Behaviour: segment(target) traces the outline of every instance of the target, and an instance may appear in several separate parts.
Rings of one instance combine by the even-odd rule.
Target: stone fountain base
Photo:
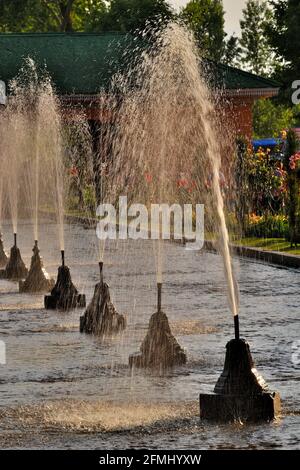
[[[17,281],[26,278],[28,271],[22,259],[21,254],[19,248],[15,245],[11,249],[10,253],[10,257],[6,266],[6,268],[0,271],[0,279],[8,279]]]
[[[19,292],[28,292],[32,293],[39,292],[47,292],[54,288],[55,282],[49,275],[44,268],[42,260],[40,256],[38,246],[36,241],[33,250],[33,256],[32,256],[30,269],[27,278],[23,281],[19,281]]]
[[[56,283],[54,287],[51,292],[51,295],[44,296],[44,305],[46,309],[55,310],[55,309],[65,311],[73,309],[77,307],[82,308],[86,306],[86,300],[85,295],[77,293],[78,291],[72,282],[70,271],[68,267],[63,264],[63,265],[58,268],[58,274]]]
[[[4,250],[4,248],[1,233],[0,234],[0,268],[4,268],[7,264],[8,260],[8,258]]]
[[[140,352],[133,354],[129,357],[129,367],[160,369],[165,369],[180,365],[186,364],[187,360],[186,354],[179,344],[174,336],[172,335],[167,315],[160,310],[153,314],[150,320],[147,334],[141,346]]]
[[[126,321],[125,317],[117,312],[111,300],[108,283],[100,282],[95,287],[94,295],[92,300],[84,314],[80,319],[80,332],[101,336],[112,335],[120,332],[126,328]]]
[[[281,401],[278,393],[263,393],[252,397],[238,396],[207,395],[203,394],[200,395],[200,418],[217,422],[235,422],[233,421],[249,422],[270,421],[275,419],[280,414],[281,406]]]
[[[249,422],[268,421],[274,419],[280,413],[281,405],[279,393],[270,393],[267,385],[259,374],[255,368],[248,343],[242,339],[234,339],[229,342],[226,347],[226,355],[224,368],[223,372],[218,380],[212,395],[200,394],[200,418],[208,420],[222,422],[238,421]]]

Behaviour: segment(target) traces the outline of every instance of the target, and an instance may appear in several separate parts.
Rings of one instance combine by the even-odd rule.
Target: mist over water
[[[10,95],[7,107],[1,114],[0,127],[1,145],[0,150],[1,170],[1,216],[11,217],[14,233],[18,232],[18,220],[28,216],[32,222],[34,240],[39,240],[39,217],[40,211],[56,214],[60,248],[64,249],[64,233],[63,229],[64,217],[64,195],[68,185],[64,163],[63,123],[58,99],[54,92],[49,76],[45,72],[37,71],[34,61],[27,58],[19,74],[10,84]],[[7,199],[8,207],[4,204]]]
[[[152,31],[151,47],[145,48],[140,59],[125,76],[118,77],[114,83],[115,93],[122,92],[122,101],[116,112],[117,129],[112,137],[112,156],[107,174],[105,189],[105,199],[114,202],[120,194],[127,195],[129,201],[146,204],[149,208],[151,203],[180,203],[205,204],[205,221],[206,231],[214,234],[219,240],[218,246],[223,257],[228,289],[228,297],[231,310],[235,316],[238,312],[237,299],[228,243],[229,239],[225,218],[223,197],[220,185],[221,169],[221,143],[226,137],[226,132],[221,132],[211,94],[193,36],[183,27],[172,22],[155,35]],[[162,244],[156,243],[158,279],[162,279]]]

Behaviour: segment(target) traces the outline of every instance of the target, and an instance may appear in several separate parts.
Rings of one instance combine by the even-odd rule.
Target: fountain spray
[[[3,172],[1,172],[0,175],[0,268],[4,268],[6,266],[8,259],[7,255],[4,249],[3,241],[2,236],[2,219],[3,199]],[[3,163],[2,159],[4,159],[4,153],[0,151],[0,164],[3,168]],[[0,128],[0,134],[1,132],[1,126]],[[0,140],[1,138],[1,133],[0,135]]]
[[[269,413],[262,412],[261,417],[274,416],[276,406],[271,394],[266,394],[254,372],[248,344],[239,336],[238,291],[235,281],[229,246],[229,237],[225,216],[225,206],[221,187],[224,141],[232,147],[232,135],[221,120],[214,104],[217,97],[214,89],[212,94],[207,85],[208,79],[199,57],[199,47],[191,34],[178,24],[169,23],[165,28],[152,36],[154,46],[149,54],[143,50],[143,58],[123,80],[120,84],[125,92],[117,117],[118,125],[113,144],[115,157],[111,165],[109,190],[113,201],[121,191],[146,205],[163,195],[164,203],[204,203],[206,211],[206,231],[220,235],[218,244],[223,261],[230,310],[234,318],[235,339],[228,343],[224,371],[215,388],[216,395],[200,397],[201,404],[200,413],[203,418],[211,416],[221,420],[226,413],[225,400],[231,411],[237,409],[241,418],[250,419],[258,415],[259,403],[269,406]],[[157,359],[156,351],[162,351],[161,344],[170,344],[162,342],[159,331],[169,337],[170,332],[161,325],[157,328],[158,322],[163,319],[163,312],[157,312],[151,318],[148,333],[143,343],[139,354],[130,358],[130,364],[151,366],[151,358]],[[137,77],[138,85],[134,91],[131,83],[133,76]],[[151,176],[141,185],[141,174]],[[162,352],[162,362],[169,353]]]

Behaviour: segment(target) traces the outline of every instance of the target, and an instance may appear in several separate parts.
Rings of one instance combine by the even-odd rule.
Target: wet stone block
[[[224,368],[214,388],[214,394],[200,394],[200,417],[203,419],[222,422],[235,421],[248,421],[252,422],[265,421],[269,421],[275,418],[280,412],[280,397],[278,393],[271,393],[266,383],[255,367],[250,351],[249,344],[243,339],[235,339],[228,342],[226,346],[226,352]]]
[[[249,422],[270,421],[274,419],[280,414],[281,406],[280,397],[278,393],[262,393],[262,394],[251,396],[238,396],[211,394],[200,394],[200,418],[212,421],[221,422],[231,422],[236,421]]]
[[[51,292],[52,294],[44,297],[44,305],[46,309],[55,309],[65,311],[73,309],[78,307],[82,308],[86,306],[86,300],[85,295],[79,293],[77,289],[72,282],[70,271],[68,267],[63,265],[59,267],[58,272],[57,280],[55,285]]]

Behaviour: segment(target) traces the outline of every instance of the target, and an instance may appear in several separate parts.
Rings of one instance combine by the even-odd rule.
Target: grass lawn
[[[248,246],[255,248],[260,248],[264,250],[277,251],[295,255],[300,255],[300,245],[296,248],[291,248],[290,243],[283,238],[256,238],[243,238],[242,240],[236,241],[232,244]]]

